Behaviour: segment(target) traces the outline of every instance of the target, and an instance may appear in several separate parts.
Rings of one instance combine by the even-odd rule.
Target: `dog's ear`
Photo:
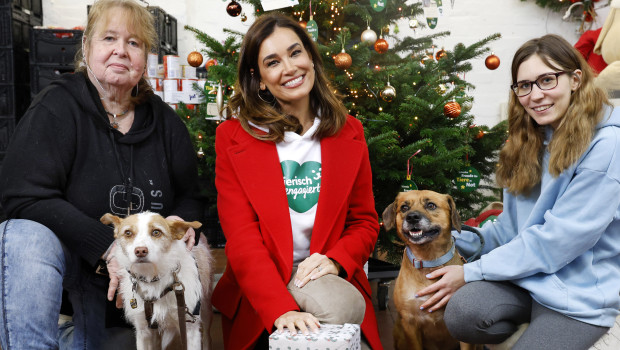
[[[456,206],[455,202],[451,196],[450,195],[446,195],[450,208],[452,228],[456,229],[460,234],[461,230],[461,222],[459,214],[456,208]]]
[[[166,220],[171,230],[171,233],[174,239],[178,239],[179,240],[183,238],[186,232],[190,227],[196,229],[200,228],[203,225],[197,221],[190,222],[180,221]]]
[[[395,208],[397,204],[396,200],[395,202],[391,203],[384,211],[382,215],[383,222],[385,230],[388,231],[395,227]]]
[[[102,224],[108,225],[113,224],[114,227],[118,226],[118,225],[121,221],[121,219],[119,217],[109,213],[105,213],[100,219],[100,222],[104,223]]]

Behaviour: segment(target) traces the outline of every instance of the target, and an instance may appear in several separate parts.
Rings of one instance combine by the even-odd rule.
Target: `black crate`
[[[14,116],[0,116],[0,150],[1,158],[4,158],[4,154],[7,150],[10,138],[14,131],[16,122]]]
[[[80,30],[58,29],[43,29],[33,28],[31,34],[30,57],[30,64],[50,64],[69,65],[73,64],[75,56],[81,42],[83,32]]]
[[[168,14],[159,7],[148,7],[149,12],[153,15],[155,28],[158,38],[159,46],[169,51],[177,52],[177,19],[174,17]]]
[[[12,11],[12,46],[27,49],[29,49],[31,25],[29,21],[30,17],[19,11]]]
[[[15,84],[15,113],[16,121],[19,121],[28,108],[31,102],[30,85],[28,84]]]
[[[29,71],[30,67],[29,62],[29,50],[17,47],[13,49],[13,60],[14,78],[13,83],[18,84],[29,84]]]
[[[177,19],[172,16],[166,15],[165,38],[165,43],[172,51],[177,51]]]
[[[13,51],[15,50],[9,48],[5,49],[0,48],[0,84],[9,84],[14,82],[14,74],[13,55],[14,57]]]
[[[12,46],[13,41],[12,34],[12,28],[11,11],[10,7],[0,6],[0,47],[8,47]]]
[[[66,73],[70,73],[74,71],[74,67],[67,65],[62,66],[58,65],[30,65],[30,93],[31,97],[33,97],[53,81],[59,78],[62,74]]]
[[[15,116],[16,112],[15,107],[15,84],[0,84],[0,115],[10,115]]]

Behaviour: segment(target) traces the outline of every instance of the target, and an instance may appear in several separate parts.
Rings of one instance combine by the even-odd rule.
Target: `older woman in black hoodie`
[[[2,350],[58,348],[57,325],[63,287],[67,290],[74,310],[74,348],[99,349],[109,335],[106,326],[106,299],[113,299],[117,283],[112,229],[97,221],[106,212],[122,215],[148,210],[189,220],[201,220],[202,202],[196,197],[197,175],[196,159],[187,129],[173,110],[154,94],[143,77],[147,54],[154,42],[155,34],[151,17],[146,9],[133,0],[99,0],[91,7],[76,74],[64,76],[39,93],[17,127],[5,157],[0,178],[1,204],[9,220],[0,225],[0,337]],[[189,231],[185,238],[190,250],[195,240],[195,232]],[[107,267],[111,277],[95,273]]]

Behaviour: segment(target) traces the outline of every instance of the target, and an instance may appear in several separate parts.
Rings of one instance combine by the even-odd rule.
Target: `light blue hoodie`
[[[465,281],[510,281],[529,291],[534,300],[546,307],[583,322],[604,327],[613,327],[620,308],[620,108],[607,108],[588,149],[575,164],[555,178],[548,174],[549,152],[544,152],[542,180],[528,196],[516,196],[504,191],[504,209],[495,222],[489,222],[479,229],[486,241],[481,258],[464,266]],[[463,230],[463,234],[456,234],[458,249],[465,253],[475,251],[479,242],[476,236]],[[552,129],[547,127],[545,146],[552,138]]]

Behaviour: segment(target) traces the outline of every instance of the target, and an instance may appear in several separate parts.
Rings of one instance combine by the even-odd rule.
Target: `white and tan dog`
[[[209,331],[212,318],[212,307],[210,302],[212,274],[212,257],[203,234],[199,243],[189,253],[182,239],[189,227],[199,228],[201,223],[167,220],[155,213],[143,212],[123,219],[108,213],[100,219],[103,224],[113,224],[117,247],[115,256],[120,266],[120,287],[126,319],[136,328],[137,350],[182,349],[210,349]],[[186,308],[182,307],[183,318],[179,324],[178,307],[179,299],[178,294],[182,294]],[[182,326],[186,326],[186,342],[180,337]]]

